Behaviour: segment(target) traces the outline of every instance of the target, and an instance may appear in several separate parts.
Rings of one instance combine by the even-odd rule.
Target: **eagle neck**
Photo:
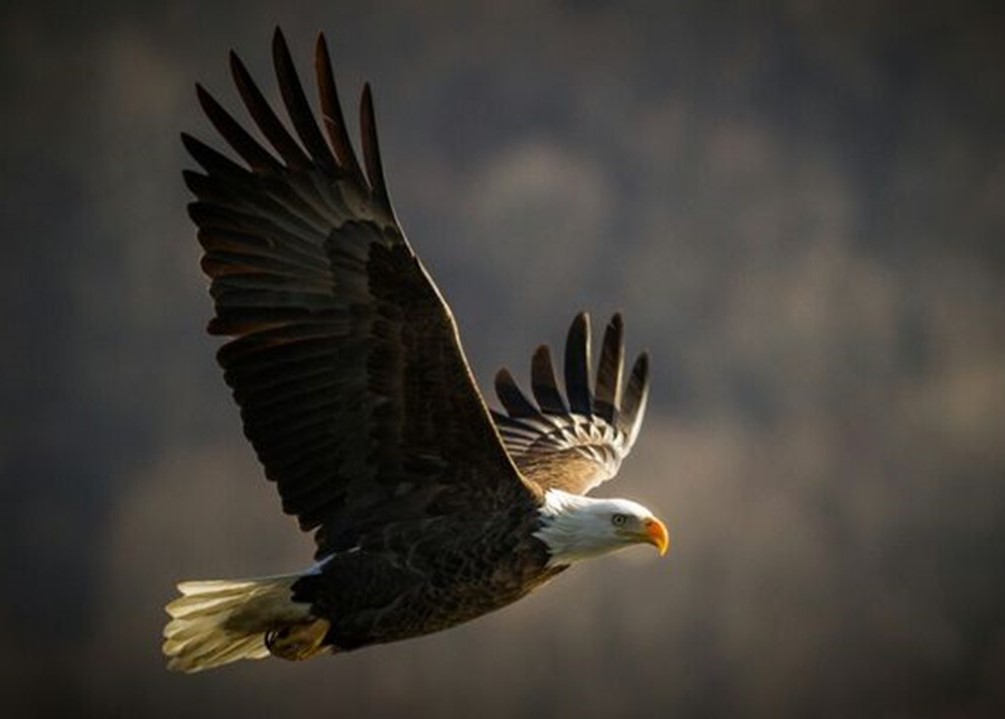
[[[548,567],[566,566],[580,560],[605,553],[614,548],[593,530],[594,519],[590,510],[602,501],[553,489],[546,491],[543,504],[539,509],[540,526],[533,534],[546,545],[549,554]]]

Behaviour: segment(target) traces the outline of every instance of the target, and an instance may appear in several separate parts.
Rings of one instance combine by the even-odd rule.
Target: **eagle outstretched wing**
[[[649,389],[647,353],[642,353],[635,362],[626,387],[622,388],[624,361],[623,323],[619,314],[614,315],[605,331],[594,391],[590,379],[590,322],[587,313],[581,313],[573,321],[566,341],[564,370],[567,405],[558,386],[549,348],[545,344],[539,347],[532,357],[532,388],[536,404],[528,399],[505,367],[498,372],[495,382],[497,395],[507,413],[492,412],[493,417],[510,455],[525,478],[546,489],[553,488],[582,495],[614,476],[635,442],[645,411]]]
[[[318,557],[354,547],[401,522],[414,522],[463,509],[470,512],[539,501],[540,490],[520,477],[501,442],[463,354],[451,312],[402,233],[391,206],[382,171],[369,86],[362,93],[360,120],[364,164],[361,168],[346,131],[323,35],[317,41],[315,63],[326,141],[302,89],[283,36],[277,28],[272,48],[281,97],[297,137],[285,128],[235,53],[230,55],[233,78],[248,112],[271,149],[257,141],[200,85],[197,98],[215,128],[245,164],[238,164],[190,135],[183,135],[183,142],[203,172],[186,171],[185,182],[198,199],[188,206],[205,253],[201,266],[210,278],[215,314],[208,331],[233,338],[219,350],[218,359],[240,408],[245,431],[271,480],[276,481],[285,511],[297,516],[303,530],[317,529]]]

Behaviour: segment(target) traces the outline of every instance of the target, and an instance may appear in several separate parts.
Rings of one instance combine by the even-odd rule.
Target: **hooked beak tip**
[[[645,527],[648,542],[656,547],[661,557],[666,554],[670,547],[670,534],[665,524],[657,518],[653,517],[646,520]]]

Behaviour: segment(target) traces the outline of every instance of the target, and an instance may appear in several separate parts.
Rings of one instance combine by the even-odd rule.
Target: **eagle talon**
[[[325,619],[317,619],[309,622],[287,625],[267,633],[265,640],[266,647],[273,656],[292,661],[301,661],[311,658],[325,650],[323,643],[330,628],[330,622]]]

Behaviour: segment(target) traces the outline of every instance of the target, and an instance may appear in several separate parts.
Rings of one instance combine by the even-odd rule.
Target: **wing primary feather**
[[[627,436],[629,446],[634,443],[641,425],[647,403],[649,390],[649,363],[648,354],[643,352],[637,359],[634,365],[627,385],[619,419],[620,426]]]
[[[295,69],[286,41],[281,30],[277,26],[273,40],[273,59],[280,90],[289,116],[303,144],[318,165],[326,172],[336,174],[336,164],[330,148],[321,134]]]
[[[192,170],[187,169],[182,171],[183,180],[188,188],[197,198],[202,199],[210,192],[210,181],[208,176],[202,173]]]
[[[315,56],[315,68],[325,127],[334,150],[342,169],[349,174],[354,183],[361,187],[366,187],[366,182],[347,132],[335,81],[325,35],[321,33],[317,37]]]
[[[571,411],[587,417],[592,415],[592,395],[590,385],[590,319],[588,313],[582,312],[575,317],[568,332],[565,350],[564,364],[566,393]]]
[[[504,368],[499,370],[495,378],[495,387],[497,395],[510,417],[541,417],[540,413],[519,387],[509,370]]]
[[[274,156],[270,153],[237,123],[234,119],[201,84],[196,84],[197,97],[202,108],[218,132],[249,165],[253,169],[265,172],[274,172],[280,169],[280,165]]]
[[[360,107],[360,123],[364,161],[366,168],[366,172],[376,202],[390,214],[391,206],[384,179],[373,105],[371,86],[366,82],[363,90]]]
[[[542,411],[551,414],[567,414],[568,412],[558,388],[550,351],[547,345],[540,345],[533,355],[531,368],[533,393]]]
[[[283,125],[252,78],[238,55],[231,50],[230,57],[231,73],[240,95],[246,107],[259,128],[290,168],[307,169],[312,165],[311,161]]]
[[[622,378],[624,367],[623,323],[620,313],[616,313],[606,327],[597,374],[595,399],[594,406],[597,413],[610,424],[615,424],[616,415],[621,405],[622,389]]]
[[[195,161],[209,174],[226,177],[229,179],[236,178],[247,181],[251,176],[247,170],[191,135],[183,132],[181,138],[183,145]]]

